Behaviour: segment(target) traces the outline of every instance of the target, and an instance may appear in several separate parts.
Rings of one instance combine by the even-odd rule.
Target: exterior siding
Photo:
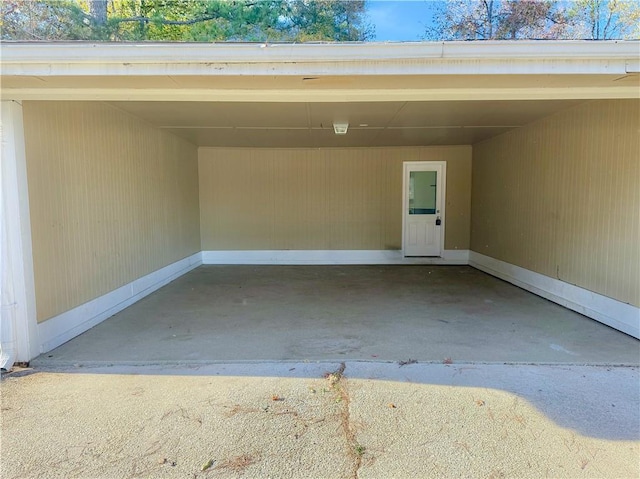
[[[471,250],[587,289],[635,306],[640,306],[640,100],[607,100],[589,102],[478,144],[473,147],[473,176]]]
[[[469,249],[471,177],[471,148],[467,146],[456,147],[404,148],[283,149],[201,148],[199,152],[199,168],[202,246],[205,250],[401,250],[402,226],[402,161],[447,161],[446,249]]]
[[[24,102],[25,137],[31,217],[37,313],[39,323],[73,308],[200,250],[197,150],[194,145],[142,122],[106,104],[94,102]]]

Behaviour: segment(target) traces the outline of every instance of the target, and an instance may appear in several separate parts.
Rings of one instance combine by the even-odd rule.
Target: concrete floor
[[[442,361],[449,357],[454,363],[485,362],[599,364],[639,365],[640,361],[640,341],[467,266],[201,266],[71,341],[35,360],[36,365],[115,363],[305,360]]]
[[[639,368],[565,365],[439,364],[414,364],[401,367],[396,363],[348,362],[339,363],[280,363],[75,367],[18,371],[3,378],[0,393],[2,399],[0,468],[4,479],[135,478],[296,478],[313,479],[394,478],[640,478]],[[342,370],[342,376],[325,377],[327,371]]]

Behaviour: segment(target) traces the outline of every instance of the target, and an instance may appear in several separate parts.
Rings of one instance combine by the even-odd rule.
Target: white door
[[[403,186],[404,195],[403,208],[403,256],[441,256],[444,234],[444,213],[442,200],[444,195],[443,187],[446,162],[405,162]]]

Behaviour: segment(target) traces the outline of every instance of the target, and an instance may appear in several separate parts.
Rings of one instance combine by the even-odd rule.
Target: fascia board
[[[592,65],[585,73],[606,72],[614,66],[617,74],[620,65],[638,60],[640,41],[587,42],[583,41],[519,41],[515,42],[455,42],[296,44],[189,44],[53,43],[17,43],[5,42],[0,45],[2,71],[4,75],[36,74],[49,75],[132,74],[139,71],[143,74],[166,74],[167,68],[174,74],[194,74],[194,69],[211,74],[235,74],[239,71],[273,75],[289,70],[295,70],[284,74],[298,74],[301,70],[329,73],[349,74],[356,70],[361,74],[395,74],[410,66],[419,67],[428,70],[439,64],[442,69],[474,69],[483,64],[490,65],[498,73],[514,73],[538,70],[548,73],[561,73],[567,70],[581,70],[575,65]],[[564,70],[560,65],[573,65]]]

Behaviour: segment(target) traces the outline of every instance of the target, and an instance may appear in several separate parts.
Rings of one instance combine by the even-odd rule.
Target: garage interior
[[[632,324],[625,334],[487,274],[503,264],[612,300],[636,314],[640,305],[640,160],[640,101],[636,96],[526,99],[526,89],[541,80],[521,75],[494,77],[479,74],[473,77],[433,75],[427,88],[467,88],[473,81],[481,88],[523,88],[523,93],[481,99],[373,100],[374,92],[393,83],[394,77],[301,76],[217,79],[216,88],[249,88],[263,81],[261,101],[123,99],[88,100],[88,93],[73,101],[53,92],[80,80],[19,76],[2,85],[40,88],[46,81],[49,94],[22,100],[37,322],[40,335],[40,361],[175,361],[368,359],[439,361],[559,362],[637,364],[639,351]],[[456,259],[435,264],[429,259],[413,261],[402,259],[402,164],[407,161],[445,161],[447,167],[444,251]],[[253,265],[224,265],[226,259],[261,252],[390,252],[398,255],[393,265],[319,265],[269,265],[263,257]],[[638,85],[638,74],[542,77],[548,87],[623,88]],[[305,89],[370,91],[365,99],[301,101]],[[140,280],[178,264],[161,282],[175,281],[148,296]],[[101,297],[131,289],[119,304],[138,302],[122,311],[96,306]],[[425,87],[423,75],[398,76],[396,94]],[[276,84],[280,91],[290,87],[294,95],[274,101]],[[334,122],[350,124],[346,135],[335,135]],[[202,82],[214,80],[184,76],[179,82]],[[142,79],[120,77],[117,81],[133,85]],[[100,88],[100,80],[92,79],[91,88]]]

